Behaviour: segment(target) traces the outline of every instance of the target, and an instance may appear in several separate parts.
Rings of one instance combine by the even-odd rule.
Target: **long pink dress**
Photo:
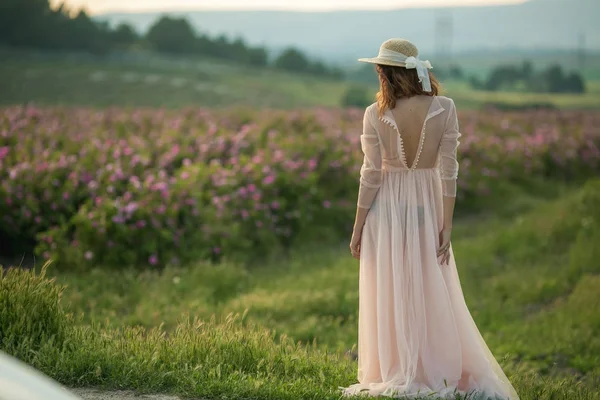
[[[436,253],[443,221],[443,196],[456,196],[456,181],[458,173],[457,150],[460,135],[455,105],[452,99],[442,96],[418,96],[399,100],[394,110],[388,110],[379,118],[377,105],[373,104],[366,109],[361,144],[365,160],[361,168],[358,207],[369,209],[362,233],[359,282],[358,383],[340,388],[343,396],[359,394],[374,396],[407,397],[429,396],[454,399],[455,393],[468,393],[475,399],[519,399],[516,392],[482,338],[465,303],[453,254],[451,248],[449,265],[441,265]]]

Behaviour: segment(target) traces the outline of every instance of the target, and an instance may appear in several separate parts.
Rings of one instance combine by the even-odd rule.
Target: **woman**
[[[364,160],[361,170],[357,214],[350,246],[352,255],[360,260],[358,351],[358,383],[340,388],[344,396],[358,394],[393,396],[427,396],[454,398],[455,393],[468,393],[475,398],[519,399],[517,394],[483,340],[467,308],[461,288],[450,241],[458,172],[457,151],[460,136],[456,109],[452,99],[438,95],[439,84],[429,72],[432,64],[418,59],[418,49],[407,40],[391,39],[381,45],[378,57],[358,60],[375,64],[380,80],[377,102],[366,109],[361,138]]]

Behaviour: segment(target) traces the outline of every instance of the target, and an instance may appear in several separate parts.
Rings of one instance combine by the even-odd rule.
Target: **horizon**
[[[122,0],[50,0],[51,5],[55,7],[64,2],[70,8],[79,9],[83,8],[91,15],[110,13],[178,12],[187,11],[274,11],[307,12],[319,12],[353,10],[390,10],[406,8],[481,7],[497,5],[520,4],[528,0],[404,0],[400,6],[397,0],[371,0],[368,7],[365,6],[366,2],[362,0],[306,0],[301,3],[290,4],[279,0],[264,0],[252,1],[253,5],[249,6],[247,0],[174,0],[167,2],[163,0],[139,0],[133,5],[124,6]]]

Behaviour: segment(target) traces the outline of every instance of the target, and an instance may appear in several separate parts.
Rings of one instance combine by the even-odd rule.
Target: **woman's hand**
[[[353,257],[360,260],[361,237],[362,235],[359,233],[353,233],[350,244],[350,250]]]
[[[445,228],[440,232],[439,237],[439,241],[440,245],[438,249],[437,256],[442,257],[441,262],[442,265],[447,264],[448,266],[450,254],[450,243],[452,227],[448,227],[450,228]]]

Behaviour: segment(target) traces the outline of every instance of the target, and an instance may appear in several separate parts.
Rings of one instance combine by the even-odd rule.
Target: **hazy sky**
[[[482,5],[520,3],[525,0],[294,0],[167,0],[65,0],[70,6],[78,8],[84,6],[92,15],[108,11],[138,11],[173,10],[222,9],[266,9],[323,11],[337,9],[391,9],[405,7],[421,7],[465,5]],[[62,2],[62,0],[50,0],[55,4]]]

